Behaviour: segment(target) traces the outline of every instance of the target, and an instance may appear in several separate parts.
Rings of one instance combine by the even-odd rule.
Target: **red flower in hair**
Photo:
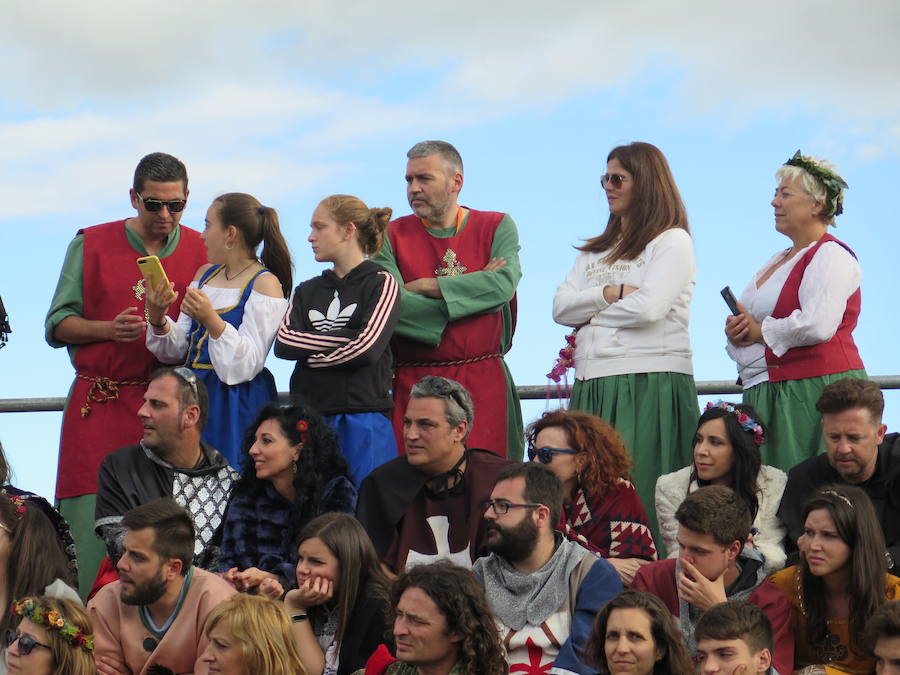
[[[300,438],[300,442],[305,445],[307,441],[307,432],[309,428],[309,423],[305,420],[299,420],[296,424],[296,430],[298,431]]]

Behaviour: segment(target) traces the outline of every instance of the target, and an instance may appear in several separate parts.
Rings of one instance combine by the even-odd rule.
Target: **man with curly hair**
[[[482,588],[471,571],[445,560],[428,565],[416,565],[399,577],[391,588],[391,607],[394,639],[396,646],[396,660],[383,645],[369,660],[365,669],[357,671],[355,675],[504,675],[508,672],[502,642]]]

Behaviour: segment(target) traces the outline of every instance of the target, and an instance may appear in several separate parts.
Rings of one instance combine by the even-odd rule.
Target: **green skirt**
[[[760,447],[763,464],[775,466],[786,472],[801,462],[822,452],[821,416],[814,407],[825,386],[840,379],[851,378],[868,379],[864,370],[854,370],[824,376],[776,382],[764,382],[743,391],[743,402],[756,410],[767,429],[766,442]]]
[[[571,409],[585,411],[600,417],[614,427],[621,436],[634,464],[633,481],[647,512],[660,557],[665,555],[656,519],[654,497],[656,481],[658,477],[686,466],[692,462],[692,444],[699,415],[696,387],[692,376],[680,373],[659,372],[622,375],[575,381],[570,404]]]

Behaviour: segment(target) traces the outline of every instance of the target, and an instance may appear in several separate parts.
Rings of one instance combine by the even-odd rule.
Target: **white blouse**
[[[288,300],[252,291],[245,305],[242,324],[237,328],[226,322],[226,328],[218,338],[209,337],[209,348],[210,360],[219,379],[225,384],[232,385],[251,380],[262,370],[279,326],[288,306]],[[188,337],[192,319],[182,312],[179,316],[177,323],[167,316],[168,332],[164,335],[157,335],[152,328],[146,332],[146,347],[162,362],[171,364],[184,362],[188,347]],[[215,310],[232,308],[240,299],[242,288],[222,288],[205,285],[203,289]],[[198,288],[197,281],[192,281],[189,287]]]
[[[848,299],[860,287],[861,269],[856,259],[840,244],[830,241],[823,244],[806,267],[798,292],[800,307],[784,318],[776,319],[771,316],[789,274],[801,257],[816,241],[798,252],[778,269],[757,289],[757,281],[769,268],[784,256],[784,251],[777,253],[755,274],[739,299],[755,319],[760,322],[764,340],[776,356],[781,357],[791,348],[827,342],[834,336],[845,312]],[[765,358],[765,346],[758,343],[745,347],[737,347],[726,341],[726,351],[736,364],[745,390],[769,379]]]

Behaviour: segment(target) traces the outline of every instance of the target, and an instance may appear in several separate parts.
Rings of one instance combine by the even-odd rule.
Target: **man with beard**
[[[580,659],[596,613],[607,601],[622,591],[622,585],[612,565],[556,532],[563,503],[563,488],[555,474],[545,466],[533,463],[516,463],[500,472],[490,498],[483,506],[486,523],[485,546],[492,554],[476,561],[473,570],[482,581],[499,626],[511,672],[544,672],[553,667],[552,673],[595,673]]]
[[[414,213],[391,222],[383,248],[372,259],[394,275],[401,287],[400,318],[395,330],[396,376],[394,384],[394,429],[401,448],[403,417],[411,386],[425,375],[436,373],[460,382],[472,393],[482,421],[473,433],[472,444],[506,457],[521,458],[523,431],[518,395],[502,356],[511,348],[516,318],[515,290],[521,276],[518,236],[515,224],[508,214],[470,209],[459,205],[457,199],[464,182],[461,156],[451,144],[441,141],[422,141],[409,150],[406,174],[407,198]]]
[[[95,640],[95,657],[100,675],[165,675],[177,673],[207,674],[209,668],[199,660],[208,645],[203,630],[209,612],[235,592],[231,585],[215,575],[193,567],[194,533],[192,522],[186,511],[170,498],[161,498],[130,510],[122,520],[125,531],[122,555],[118,563],[119,580],[102,588],[88,604]]]
[[[823,485],[847,483],[861,488],[871,499],[885,538],[888,571],[895,574],[900,556],[900,494],[897,489],[900,482],[900,433],[886,434],[886,427],[882,422],[884,400],[879,386],[872,381],[848,378],[831,383],[824,388],[815,406],[822,416],[821,422],[826,453],[805,460],[790,470],[778,513],[787,530],[786,550],[789,554],[788,566],[796,561],[798,537],[803,534],[802,507],[807,498]]]
[[[661,599],[679,623],[686,643],[693,654],[696,650],[695,627],[700,617],[714,605],[731,600],[744,600],[759,607],[771,622],[775,648],[772,654],[772,664],[781,674],[793,671],[794,653],[794,640],[790,625],[791,609],[783,593],[772,582],[767,582],[763,556],[754,548],[745,545],[751,530],[752,518],[748,504],[728,487],[711,484],[688,494],[677,510],[679,558],[653,562],[639,569],[630,588],[652,593]]]
[[[96,586],[114,579],[114,566],[122,552],[123,514],[135,507],[161,497],[170,496],[186,508],[192,520],[195,532],[194,563],[205,570],[214,564],[217,551],[214,536],[222,521],[233,483],[238,475],[219,452],[201,441],[200,437],[207,420],[208,396],[204,383],[187,367],[165,367],[154,371],[137,414],[143,433],[141,443],[116,450],[102,462],[97,479],[96,532],[105,542],[111,564],[102,566]]]

